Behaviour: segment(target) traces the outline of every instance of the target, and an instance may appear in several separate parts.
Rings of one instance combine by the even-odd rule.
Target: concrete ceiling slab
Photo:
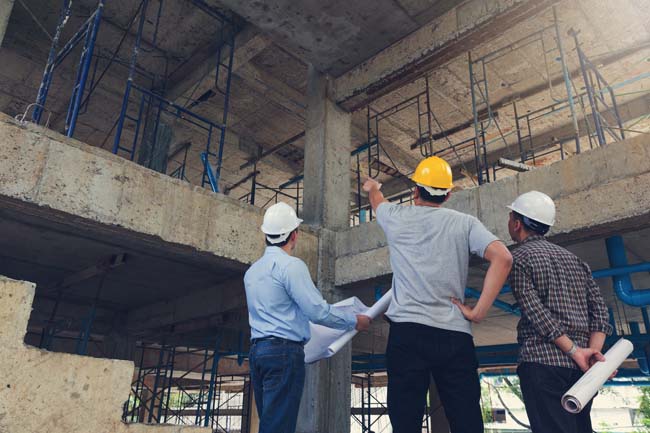
[[[277,43],[288,48],[313,64],[320,70],[338,76],[417,28],[418,24],[399,4],[392,0],[365,0],[352,2],[343,0],[309,0],[298,2],[286,0],[245,1],[235,0],[221,0],[220,4],[236,13],[272,36]]]

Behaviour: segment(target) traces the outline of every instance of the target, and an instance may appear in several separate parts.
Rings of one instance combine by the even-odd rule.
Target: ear
[[[443,203],[448,201],[451,196],[452,192],[451,191],[448,193],[447,194],[444,201],[443,202]]]
[[[420,191],[418,187],[416,186],[414,187],[413,196],[413,200],[419,199],[420,197]]]
[[[291,233],[290,238],[291,241],[295,241],[298,237],[298,230],[296,229]]]

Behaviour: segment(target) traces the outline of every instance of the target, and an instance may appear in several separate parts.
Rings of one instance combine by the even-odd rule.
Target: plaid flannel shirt
[[[509,278],[514,296],[522,312],[522,317],[518,325],[518,341],[520,345],[519,362],[534,362],[559,367],[578,368],[576,364],[554,344],[554,340],[564,334],[571,338],[578,347],[588,347],[591,332],[602,332],[608,335],[612,332],[607,308],[599,289],[592,276],[589,266],[569,251],[546,240],[543,236],[535,235],[529,237],[513,251],[514,264]]]

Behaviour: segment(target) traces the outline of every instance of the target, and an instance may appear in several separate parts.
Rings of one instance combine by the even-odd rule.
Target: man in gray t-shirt
[[[393,296],[386,315],[390,322],[390,334],[386,351],[388,375],[388,410],[394,433],[411,433],[420,431],[430,376],[435,381],[452,433],[478,433],[483,431],[477,363],[471,332],[471,326],[461,309],[470,320],[478,322],[484,318],[506,279],[512,263],[512,257],[506,247],[475,217],[440,207],[448,198],[452,187],[450,166],[441,158],[431,157],[421,162],[412,178],[415,183],[414,206],[401,206],[388,203],[380,191],[381,184],[370,179],[363,185],[388,242],[393,278]],[[474,254],[490,262],[480,299],[473,308],[462,305],[467,277],[470,254]]]

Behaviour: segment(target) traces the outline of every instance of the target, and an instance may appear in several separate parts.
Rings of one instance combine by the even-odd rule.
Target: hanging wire
[[[49,33],[45,27],[39,20],[26,4],[22,0],[18,0],[19,4],[25,9],[34,21],[42,31],[46,34],[50,41],[53,41],[53,36]]]

